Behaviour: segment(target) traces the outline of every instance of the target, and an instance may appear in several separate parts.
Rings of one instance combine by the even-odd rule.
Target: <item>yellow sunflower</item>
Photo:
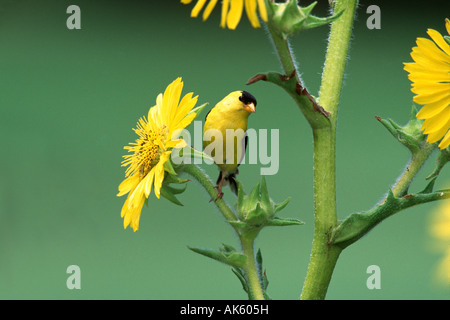
[[[404,63],[404,68],[409,74],[409,78],[412,82],[412,87],[411,91],[416,94],[413,101],[424,106],[417,114],[417,118],[425,120],[422,126],[423,133],[428,135],[427,140],[430,144],[442,139],[438,147],[442,149],[450,146],[450,46],[446,39],[438,32],[432,29],[426,31],[433,41],[423,38],[418,38],[416,42],[417,46],[412,49],[411,56],[415,62],[411,63]],[[445,20],[447,32],[450,34],[450,19]]]
[[[430,232],[436,240],[436,246],[439,250],[443,252],[443,258],[437,267],[436,277],[439,283],[444,283],[450,286],[450,201],[446,200],[432,216],[430,228]]]
[[[222,0],[222,6],[221,21],[220,26],[223,28],[227,27],[230,29],[234,30],[240,21],[244,7],[252,27],[259,28],[260,26],[259,20],[257,14],[257,8],[262,19],[267,23],[267,12],[264,0]],[[207,0],[198,0],[191,12],[191,17],[197,17],[199,13],[207,2]],[[203,20],[208,19],[218,0],[210,0],[203,13]],[[184,4],[188,4],[192,2],[192,0],[180,0]]]
[[[186,146],[186,142],[182,139],[172,140],[175,132],[185,128],[193,121],[197,114],[191,111],[198,101],[198,96],[193,97],[193,93],[188,93],[180,100],[183,84],[181,78],[177,78],[166,89],[164,93],[157,96],[156,105],[149,109],[148,118],[143,117],[139,119],[135,132],[139,136],[135,142],[123,148],[132,154],[123,155],[122,166],[128,166],[125,173],[126,178],[119,186],[118,197],[128,193],[128,196],[122,208],[121,215],[124,219],[124,228],[131,224],[134,231],[138,230],[141,211],[145,201],[149,197],[153,185],[155,194],[158,199],[165,174],[165,164],[168,160],[173,148],[182,148]]]

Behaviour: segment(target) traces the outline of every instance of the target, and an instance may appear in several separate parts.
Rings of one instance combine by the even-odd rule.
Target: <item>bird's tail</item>
[[[223,186],[229,185],[232,192],[237,196],[238,194],[238,190],[236,178],[236,173],[234,172],[232,173],[228,173],[225,177],[224,181]],[[220,181],[221,182],[223,174],[225,174],[221,171],[220,170],[219,176],[217,180],[216,185],[219,185]]]

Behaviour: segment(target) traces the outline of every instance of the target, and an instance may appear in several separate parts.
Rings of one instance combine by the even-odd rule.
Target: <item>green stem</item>
[[[343,79],[348,53],[354,18],[358,0],[336,0],[334,11],[337,12],[344,10],[342,15],[332,24],[330,32],[329,41],[322,77],[321,85],[319,95],[319,101],[320,105],[330,112],[335,123],[337,119],[337,113],[340,95],[342,87]]]
[[[230,223],[239,237],[244,255],[247,257],[245,266],[243,268],[247,277],[249,288],[251,292],[250,296],[257,300],[264,300],[263,289],[260,280],[253,248],[255,238],[258,233],[245,233],[241,231],[241,229]],[[217,198],[218,192],[209,176],[201,168],[193,164],[188,165],[184,165],[181,170],[191,176],[201,184],[213,200]],[[214,202],[217,207],[228,222],[239,221],[233,211],[223,199],[217,199]]]
[[[335,148],[337,112],[348,52],[357,0],[338,0],[335,4],[335,12],[344,11],[341,17],[333,23],[331,29],[319,96],[319,104],[330,113],[330,127],[322,128],[313,128],[314,142],[314,183],[315,225],[313,242],[308,269],[302,292],[301,299],[324,299],[327,291],[336,262],[342,249],[336,246],[329,245],[330,230],[337,225],[335,181]]]
[[[190,175],[202,185],[209,195],[210,195],[211,199],[217,199],[218,192],[209,176],[206,173],[206,172],[196,165],[191,164],[183,166],[182,171]],[[220,198],[214,201],[215,204],[220,211],[224,217],[228,222],[232,221],[236,221],[237,219],[233,211],[224,200]],[[237,232],[237,230],[233,225],[233,227]]]
[[[324,110],[317,105],[313,98],[306,89],[299,75],[290,47],[289,43],[287,38],[277,32],[271,24],[270,20],[267,26],[268,26],[268,30],[285,74],[281,79],[280,75],[271,73],[266,74],[263,79],[274,83],[284,88],[289,93],[296,103],[300,110],[308,121],[312,128],[321,128],[329,126],[329,119],[319,112]],[[248,83],[252,83],[256,80],[253,77],[253,81]]]
[[[334,246],[339,246],[343,249],[355,242],[365,235],[383,220],[409,207],[426,203],[450,198],[450,190],[441,190],[432,192],[412,194],[406,195],[402,197],[395,197],[393,193],[389,191],[387,196],[382,203],[367,211],[354,213],[350,215],[337,226],[332,232],[331,241]]]
[[[281,64],[286,75],[290,75],[294,71],[296,71],[295,76],[299,81],[297,69],[291,51],[290,46],[287,39],[283,37],[274,30],[269,22],[268,29],[272,40],[276,50]]]
[[[422,148],[420,148],[417,152],[413,153],[409,163],[404,171],[392,188],[393,195],[397,197],[404,195],[407,191],[412,181],[421,168],[434,150],[435,146],[432,144],[424,143]]]
[[[249,288],[251,292],[250,296],[257,300],[265,300],[261,283],[261,279],[259,278],[259,274],[256,263],[255,259],[254,248],[254,241],[255,237],[249,236],[251,237],[245,236],[240,236],[241,243],[243,252],[247,258],[245,266],[243,268],[246,274]]]
[[[330,128],[319,129],[314,130],[314,188],[315,218],[313,242],[308,269],[301,297],[303,299],[311,300],[324,299],[328,288],[335,265],[341,251],[340,248],[329,245],[329,233],[333,227],[337,224],[336,212],[335,181],[335,159],[334,136],[335,132]]]

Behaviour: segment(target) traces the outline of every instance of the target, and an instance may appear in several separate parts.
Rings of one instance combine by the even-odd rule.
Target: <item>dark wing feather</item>
[[[245,155],[248,143],[248,136],[246,133],[244,143],[244,147],[243,158]],[[239,168],[240,164],[240,162],[238,165]]]

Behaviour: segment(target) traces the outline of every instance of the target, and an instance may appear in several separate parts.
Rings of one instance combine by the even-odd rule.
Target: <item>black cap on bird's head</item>
[[[256,109],[257,102],[254,96],[248,92],[246,91],[242,91],[242,95],[239,98],[240,101],[246,106],[246,110],[249,112],[255,112],[255,107]]]

